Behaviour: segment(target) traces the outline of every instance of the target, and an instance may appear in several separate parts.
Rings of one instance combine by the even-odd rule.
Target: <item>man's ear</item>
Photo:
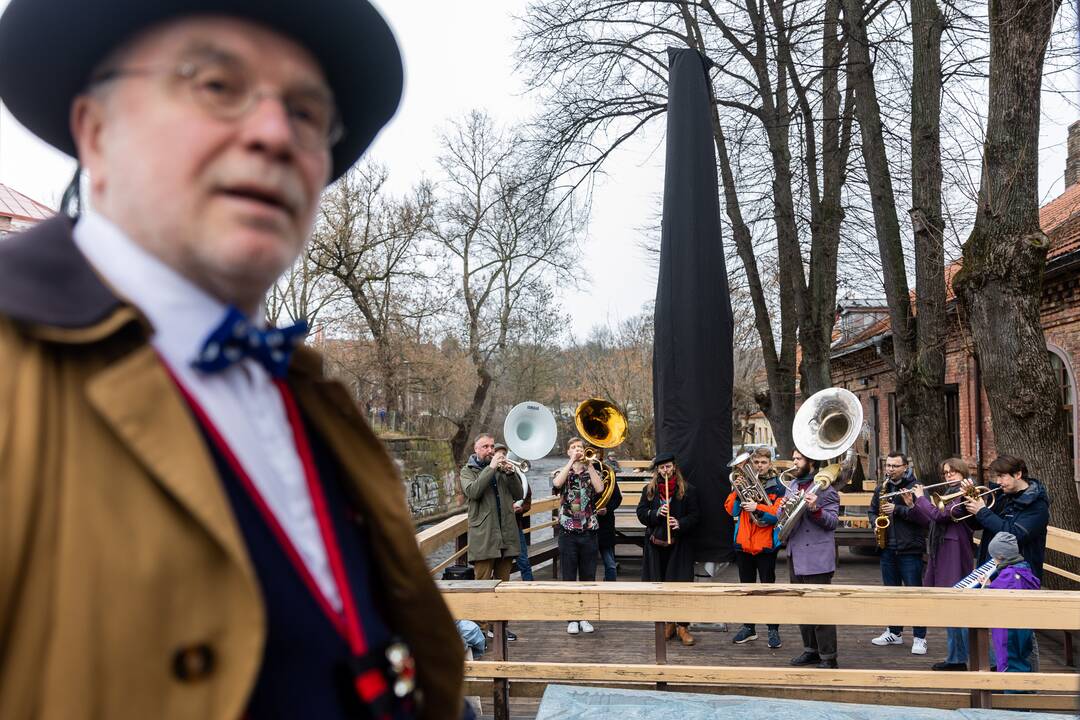
[[[105,122],[105,108],[100,98],[87,94],[76,97],[72,104],[70,116],[70,128],[77,150],[77,155],[80,163],[88,172],[92,187],[104,181],[103,164],[103,134]]]

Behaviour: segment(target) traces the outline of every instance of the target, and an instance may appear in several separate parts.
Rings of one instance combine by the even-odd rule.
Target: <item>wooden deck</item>
[[[508,660],[555,662],[654,663],[654,626],[648,622],[634,623],[624,622],[598,623],[595,634],[567,635],[565,622],[515,622],[511,627],[519,639],[508,644]],[[736,646],[732,640],[740,626],[694,625],[691,629],[698,643],[688,649],[674,640],[667,644],[667,664],[787,667],[789,659],[803,651],[797,626],[781,622],[782,649],[768,649],[766,626],[757,624],[758,640]],[[946,656],[946,640],[943,628],[928,628],[928,654],[921,656],[911,654],[911,628],[905,627],[903,646],[877,647],[869,642],[882,631],[882,627],[844,626],[838,627],[838,661],[844,669],[923,670]],[[880,572],[876,557],[856,554],[842,547],[835,584],[880,585]],[[543,688],[541,683],[512,683],[511,710],[512,718],[535,718]],[[1040,668],[1044,672],[1066,672],[1062,633],[1039,633]],[[472,682],[467,693],[480,701],[481,717],[492,717],[490,683]],[[638,580],[641,561],[634,557],[620,557],[620,580]],[[720,688],[705,691],[744,694],[768,693],[774,696],[785,696],[785,688]],[[862,702],[896,704],[896,695],[878,697],[873,690],[847,692],[861,693]],[[804,688],[788,688],[788,696],[814,699],[815,691]],[[727,567],[716,581],[738,583],[735,567]],[[778,580],[787,581],[786,554],[781,554],[777,569]],[[536,580],[551,579],[550,563],[536,570]],[[968,695],[956,692],[956,707],[966,706]],[[619,546],[619,553],[630,555],[640,551],[631,546]],[[916,706],[918,693],[911,693],[910,703]],[[977,600],[973,597],[972,613],[978,613]],[[603,565],[598,566],[598,579],[602,579]],[[821,700],[828,697],[828,691],[822,690]]]

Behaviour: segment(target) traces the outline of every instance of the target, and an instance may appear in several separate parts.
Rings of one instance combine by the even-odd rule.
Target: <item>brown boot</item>
[[[679,625],[677,628],[677,632],[681,643],[685,646],[692,646],[695,644],[695,640],[686,626]]]
[[[665,632],[664,634],[665,640],[671,640],[675,633],[676,624],[670,622],[665,624]]]

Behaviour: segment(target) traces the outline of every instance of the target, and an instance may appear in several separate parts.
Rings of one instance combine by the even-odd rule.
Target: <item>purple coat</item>
[[[997,671],[1002,672],[1010,670],[1010,660],[1019,669],[1026,668],[1030,670],[1030,659],[1026,656],[1031,654],[1032,630],[1023,630],[995,628],[990,631]],[[1041,586],[1040,580],[1035,576],[1030,566],[1026,561],[998,570],[986,586],[989,589],[1038,590]],[[1009,657],[1009,634],[1014,634],[1013,643],[1015,647],[1021,649],[1021,653],[1024,657]]]
[[[796,575],[804,576],[835,572],[836,565],[835,529],[837,525],[839,512],[839,494],[835,488],[830,487],[817,493],[818,500],[817,510],[805,512],[787,539],[788,554]],[[807,476],[792,483],[786,497],[796,494],[800,489],[808,487],[813,476]]]
[[[962,502],[959,498],[951,501],[944,512],[940,512],[926,496],[917,499],[909,512],[909,518],[925,526],[937,525],[933,532],[942,535],[936,551],[928,546],[929,558],[923,580],[923,587],[951,587],[974,570],[974,554],[973,531],[967,522],[952,520],[949,514],[955,507],[961,506],[957,514],[963,514]]]

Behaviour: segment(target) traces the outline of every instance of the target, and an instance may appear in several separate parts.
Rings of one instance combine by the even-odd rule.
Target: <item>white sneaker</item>
[[[923,655],[927,654],[927,642],[925,638],[919,638],[917,637],[913,639],[913,643],[911,651],[912,654]]]
[[[897,635],[886,629],[881,635],[871,640],[872,644],[877,646],[898,645],[903,645],[903,640],[902,635]],[[925,651],[925,640],[924,642],[924,653]]]
[[[568,623],[567,630],[567,634],[575,635],[579,633],[579,623],[576,621],[572,621]]]
[[[579,622],[580,630],[584,633],[593,633],[595,629],[588,620],[583,620]]]

